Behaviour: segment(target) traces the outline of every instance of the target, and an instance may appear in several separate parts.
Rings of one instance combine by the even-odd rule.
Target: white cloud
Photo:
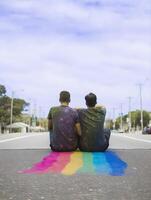
[[[44,1],[26,0],[22,1],[16,0],[7,0],[0,3],[1,18],[0,23],[0,64],[1,72],[0,77],[7,85],[11,85],[12,89],[24,88],[26,97],[36,98],[39,104],[57,104],[58,92],[63,89],[67,89],[71,91],[73,97],[72,106],[84,105],[83,99],[85,94],[91,91],[96,92],[100,100],[110,108],[121,103],[123,98],[124,103],[127,96],[137,96],[136,83],[144,81],[148,77],[151,72],[151,41],[150,37],[151,31],[151,26],[149,10],[149,1],[128,1],[125,3],[120,0],[115,2],[114,0],[103,1],[70,1],[66,0],[58,1]],[[150,85],[145,84],[144,97],[144,107],[150,109],[149,100],[151,98],[147,93]]]

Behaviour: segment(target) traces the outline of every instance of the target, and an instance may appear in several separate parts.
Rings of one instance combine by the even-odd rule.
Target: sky
[[[151,111],[151,92],[149,92],[151,87],[151,4],[150,0],[70,0],[6,0],[0,2],[0,83],[6,86],[9,95],[14,91],[14,97],[18,98],[22,98],[31,103],[31,109],[36,108],[37,112],[46,116],[50,107],[55,106],[59,104],[58,100],[60,91],[67,90],[71,92],[71,107],[85,107],[84,96],[90,92],[96,93],[98,99],[98,103],[107,107],[107,111],[108,117],[113,117],[113,109],[114,107],[117,115],[121,112],[121,103],[123,113],[127,113],[129,109],[128,97],[132,97],[131,110],[140,109],[139,88],[138,84],[142,84],[143,109]]]

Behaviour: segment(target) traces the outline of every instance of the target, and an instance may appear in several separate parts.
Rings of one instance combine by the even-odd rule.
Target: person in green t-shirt
[[[110,134],[111,134],[110,129],[104,129],[104,124],[106,112],[106,108],[102,106],[96,106],[97,102],[97,98],[95,94],[91,93],[85,96],[85,97],[87,108],[88,109],[78,109],[79,119],[81,127],[81,135],[79,141],[79,149],[82,151],[94,152],[97,151],[104,151],[108,148],[109,144]]]

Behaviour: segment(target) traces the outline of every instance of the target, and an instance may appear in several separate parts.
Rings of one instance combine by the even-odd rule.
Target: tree
[[[29,107],[29,102],[28,104],[25,100],[21,99],[16,99],[15,97],[13,105],[13,115],[16,116],[20,116],[22,111],[24,111],[24,110],[28,105]]]
[[[6,90],[5,86],[0,84],[0,97],[6,94]]]
[[[119,129],[120,127],[120,117],[118,117],[115,122],[115,129]]]
[[[132,126],[134,127],[141,126],[141,111],[139,110],[135,110],[137,111],[133,111],[131,115],[132,117]],[[150,116],[149,112],[145,111],[143,111],[143,125],[146,126],[148,125],[150,120]]]
[[[6,95],[6,91],[5,86],[0,85],[0,123],[1,127],[5,127],[6,125],[10,124],[10,120],[11,106],[11,101],[12,99],[8,96]],[[21,115],[22,111],[26,108],[25,107],[29,105],[25,100],[21,99],[19,99],[15,98],[13,102],[13,122],[15,122],[20,121],[21,117]]]
[[[141,111],[139,110],[135,110],[137,111],[132,111],[131,114],[131,123],[132,127],[137,128],[137,127],[141,127]],[[144,127],[148,125],[150,120],[150,113],[146,111],[143,111],[143,123]],[[114,125],[116,125],[116,129],[119,129],[120,127],[120,120],[121,120],[119,116],[116,120],[116,124]],[[128,114],[127,114],[122,117],[123,123],[124,124],[126,125],[127,123]]]

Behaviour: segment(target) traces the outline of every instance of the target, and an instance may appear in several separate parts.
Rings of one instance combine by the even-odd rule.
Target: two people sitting
[[[96,106],[97,102],[97,98],[95,94],[91,93],[85,96],[85,98],[87,109],[73,109],[69,107],[70,99],[70,93],[67,91],[61,91],[59,100],[61,105],[56,107],[52,107],[49,112],[48,117],[48,127],[50,134],[50,146],[53,151],[75,151],[78,147],[81,151],[92,152],[104,151],[108,148],[109,144],[110,135],[111,133],[109,129],[104,129],[104,123],[105,119],[106,111],[105,107],[101,106]]]

